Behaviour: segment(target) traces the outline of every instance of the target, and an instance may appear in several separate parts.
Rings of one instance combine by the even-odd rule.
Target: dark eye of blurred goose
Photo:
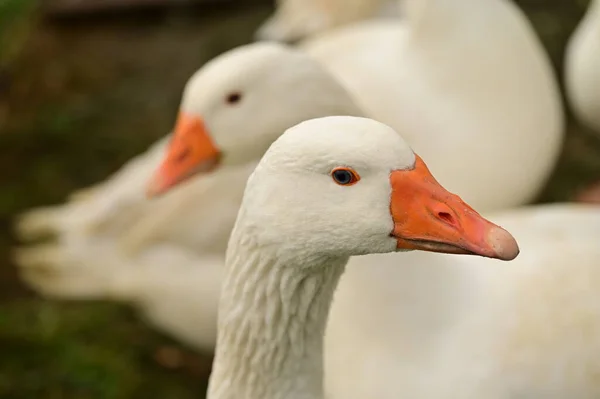
[[[335,183],[345,186],[353,185],[360,180],[359,176],[353,169],[345,167],[339,167],[332,170],[331,175]]]
[[[240,102],[242,98],[242,94],[238,92],[235,92],[228,94],[226,98],[226,102],[229,104],[235,104]]]

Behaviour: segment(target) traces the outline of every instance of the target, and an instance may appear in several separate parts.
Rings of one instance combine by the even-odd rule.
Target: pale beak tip
[[[499,227],[493,226],[488,232],[486,239],[487,242],[495,253],[495,257],[501,260],[508,261],[515,259],[519,255],[520,251],[519,247],[514,237],[507,231]]]

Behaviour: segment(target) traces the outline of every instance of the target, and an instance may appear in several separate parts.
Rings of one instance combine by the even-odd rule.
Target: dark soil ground
[[[78,16],[47,18],[35,0],[3,0],[0,6],[0,398],[97,399],[145,398],[198,398],[205,388],[210,358],[181,353],[179,345],[147,328],[130,310],[115,304],[47,301],[39,298],[20,283],[9,257],[9,248],[16,243],[10,229],[13,216],[30,207],[62,202],[69,192],[102,180],[168,130],[173,122],[181,90],[189,75],[210,58],[233,47],[251,41],[253,31],[272,9],[268,2],[232,0],[209,7],[201,4]],[[566,200],[587,183],[600,178],[600,141],[571,122],[565,150],[554,177],[539,200],[546,201]],[[559,71],[565,42],[581,16],[587,1],[541,0],[521,0],[521,4],[535,24]]]

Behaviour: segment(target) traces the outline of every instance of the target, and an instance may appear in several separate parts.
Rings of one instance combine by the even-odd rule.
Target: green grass
[[[205,381],[201,378],[195,380],[181,373],[169,372],[161,368],[152,360],[153,349],[167,341],[157,334],[150,332],[127,310],[119,306],[109,304],[71,303],[67,304],[51,303],[39,300],[22,300],[0,305],[0,398],[57,398],[114,399],[137,398],[198,398],[205,390]]]

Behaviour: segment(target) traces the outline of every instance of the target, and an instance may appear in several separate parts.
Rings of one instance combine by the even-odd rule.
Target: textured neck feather
[[[279,251],[255,242],[255,232],[236,227],[232,234],[227,256],[227,270],[220,301],[217,347],[209,388],[208,399],[323,399],[323,338],[331,301],[337,283],[348,259],[326,259],[311,256],[305,252],[301,254],[290,251]]]

